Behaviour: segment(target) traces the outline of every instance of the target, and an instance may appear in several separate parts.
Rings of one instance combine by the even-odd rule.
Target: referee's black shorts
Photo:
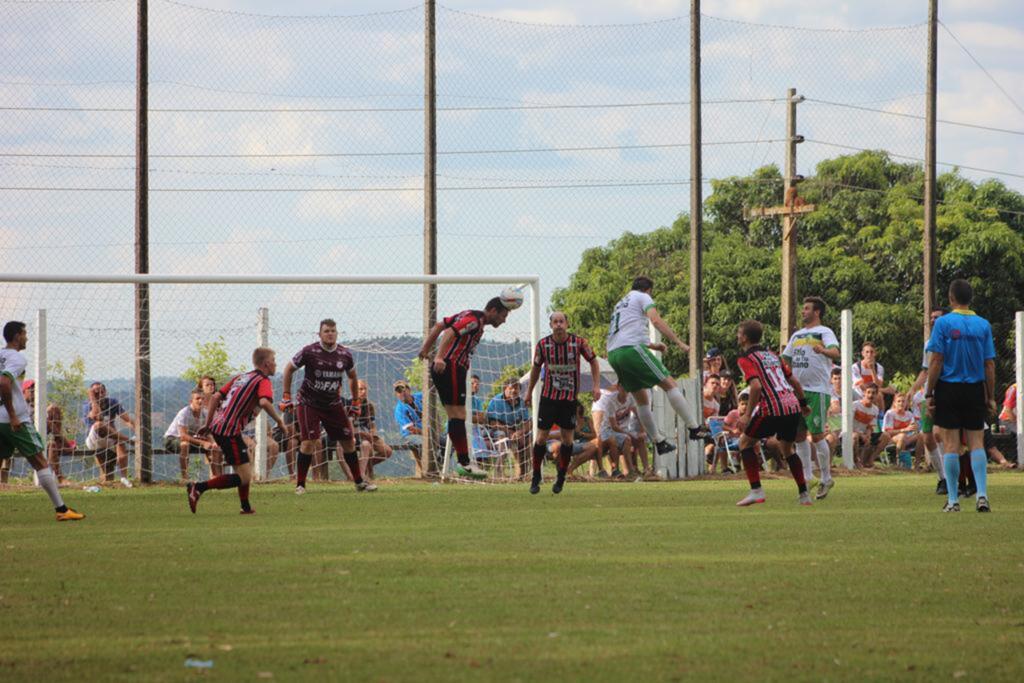
[[[984,429],[988,411],[985,396],[984,382],[966,383],[944,382],[940,380],[936,385],[934,391],[934,425],[946,429],[979,431]]]
[[[541,397],[539,403],[538,414],[538,428],[542,430],[551,430],[554,425],[565,430],[576,430],[576,419],[577,401],[557,400]]]

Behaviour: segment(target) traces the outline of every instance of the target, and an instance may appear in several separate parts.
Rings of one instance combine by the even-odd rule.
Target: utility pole
[[[747,212],[747,220],[759,217],[782,215],[781,309],[780,314],[780,343],[784,345],[797,327],[797,222],[800,215],[815,211],[815,205],[805,204],[798,196],[797,185],[804,177],[796,173],[796,155],[797,145],[805,139],[796,133],[796,106],[805,99],[802,95],[797,95],[794,87],[787,90],[787,148],[785,164],[784,191],[784,202],[783,206],[767,207],[756,207]]]
[[[436,237],[437,233],[436,188],[436,45],[435,0],[427,0],[424,5],[425,15],[424,131],[425,141],[424,166],[424,245],[423,258],[424,274],[433,275],[437,273]],[[437,441],[433,437],[437,407],[430,389],[430,362],[428,359],[423,370],[423,405],[421,462],[416,473],[426,474],[435,470],[432,445]],[[437,321],[437,307],[436,284],[423,284],[423,325],[424,337],[428,334]]]
[[[148,242],[149,237],[148,222],[148,0],[137,0],[137,78],[136,101],[136,177],[135,200],[135,273],[142,274],[149,273]],[[152,478],[151,347],[149,294],[148,283],[138,283],[135,287],[135,386],[137,426],[135,477],[143,483],[149,483]]]
[[[935,186],[936,170],[937,65],[937,0],[929,0],[926,90],[926,135],[925,139],[923,251],[923,336],[926,341],[930,334],[930,317],[935,304],[936,278],[936,257],[935,230],[936,190]]]
[[[703,350],[703,293],[702,270],[703,229],[702,222],[702,160],[701,95],[700,0],[691,0],[690,33],[691,60],[690,79],[690,232],[689,343],[689,373],[691,378],[701,378]]]

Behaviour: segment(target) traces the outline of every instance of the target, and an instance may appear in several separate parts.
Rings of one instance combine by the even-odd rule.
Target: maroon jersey
[[[760,414],[768,416],[777,416],[792,415],[802,410],[789,379],[792,375],[790,368],[775,354],[757,345],[742,353],[737,361],[739,367],[748,383],[755,378],[760,381],[761,389],[760,401],[756,409]]]
[[[319,341],[303,347],[290,361],[295,368],[305,367],[303,381],[297,395],[298,403],[317,408],[326,408],[342,405],[341,392],[343,380],[348,371],[354,367],[353,356],[348,349],[338,343],[332,351],[326,350]]]
[[[220,436],[236,436],[240,435],[258,408],[259,400],[263,398],[273,401],[273,390],[269,378],[258,370],[252,370],[229,380],[219,391],[224,398],[209,428],[213,434]]]
[[[469,368],[470,358],[481,338],[484,330],[485,320],[485,312],[477,310],[466,310],[443,319],[444,326],[454,332],[456,336],[454,341],[444,356],[445,362],[449,364],[453,363],[464,368]]]
[[[569,332],[567,339],[560,343],[555,340],[554,335],[546,336],[538,342],[534,354],[533,365],[537,367],[544,366],[543,382],[541,396],[548,399],[562,401],[575,401],[580,381],[580,366],[581,358],[589,363],[596,357],[586,340]]]

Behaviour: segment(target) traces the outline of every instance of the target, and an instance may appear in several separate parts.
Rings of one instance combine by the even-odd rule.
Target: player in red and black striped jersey
[[[500,297],[495,297],[487,302],[484,310],[466,310],[446,318],[435,324],[425,339],[418,356],[422,360],[431,361],[431,351],[439,336],[440,340],[431,363],[431,377],[445,410],[448,420],[448,436],[452,443],[458,458],[457,472],[462,476],[485,478],[485,472],[474,463],[470,463],[465,424],[466,378],[472,354],[480,340],[487,324],[497,328],[506,321],[509,311],[501,302]]]
[[[254,350],[252,357],[254,369],[231,379],[208,399],[206,423],[199,433],[199,437],[209,432],[223,453],[226,463],[233,466],[235,473],[216,476],[207,481],[187,484],[188,501],[191,511],[195,514],[198,501],[202,493],[209,489],[238,488],[242,514],[253,514],[248,498],[250,482],[252,478],[252,468],[242,433],[255,414],[261,409],[266,411],[284,433],[289,434],[290,430],[274,407],[272,386],[269,377],[276,372],[275,352],[269,348],[261,347]]]
[[[741,457],[751,489],[749,494],[736,504],[741,507],[766,502],[759,475],[760,462],[754,448],[758,441],[772,436],[776,437],[798,487],[800,505],[811,505],[800,458],[794,454],[794,444],[800,425],[801,413],[810,413],[802,387],[789,368],[777,355],[760,346],[764,328],[759,321],[747,320],[740,324],[737,330],[737,341],[742,351],[737,362],[749,386],[749,398],[745,414],[740,419],[745,428],[740,438]]]
[[[600,368],[596,357],[586,339],[568,332],[568,321],[565,312],[555,311],[548,316],[552,334],[540,340],[536,345],[525,402],[530,407],[535,386],[543,373],[543,382],[538,409],[538,423],[533,448],[533,471],[530,494],[539,493],[542,476],[542,465],[550,430],[554,425],[558,426],[561,439],[558,453],[556,481],[551,491],[556,494],[561,493],[573,450],[576,421],[577,394],[580,384],[580,360],[587,360],[592,373],[594,401],[600,399]]]

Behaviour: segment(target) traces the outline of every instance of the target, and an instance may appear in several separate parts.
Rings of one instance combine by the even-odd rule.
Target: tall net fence
[[[437,472],[443,458],[445,426],[442,410],[434,426],[432,442],[425,444],[400,419],[395,382],[407,382],[414,394],[432,391],[416,358],[422,342],[422,285],[381,284],[331,285],[151,284],[153,401],[152,408],[154,459],[148,475],[156,482],[205,475],[210,466],[218,468],[222,455],[197,444],[185,463],[179,460],[181,427],[192,437],[203,421],[196,408],[172,429],[176,416],[188,407],[193,392],[219,389],[231,376],[251,369],[252,350],[263,342],[276,351],[275,403],[281,400],[284,365],[304,346],[318,342],[319,322],[327,317],[336,320],[340,343],[352,350],[358,379],[367,386],[353,415],[361,441],[376,463],[375,475],[402,476]],[[36,340],[44,338],[47,367],[47,404],[58,408],[59,427],[51,419],[49,439],[62,476],[74,480],[134,478],[137,472],[134,379],[134,284],[6,283],[0,313],[3,320],[18,319],[26,311],[45,310],[45,330],[38,327],[36,314],[26,318],[30,343],[25,351],[31,369],[37,366]],[[507,378],[520,378],[528,369],[531,336],[530,287],[524,287],[526,303],[497,328],[487,327],[470,369],[480,380],[476,396],[483,412]],[[484,306],[502,287],[492,284],[438,284],[437,299],[441,316]],[[289,439],[267,420],[268,480],[288,477],[299,441]],[[495,446],[505,437],[494,430],[478,436],[478,454],[498,477],[512,476],[514,462],[504,462],[512,445]],[[91,392],[95,381],[103,384],[102,396],[117,403],[100,405],[101,418],[96,419]],[[314,478],[343,476],[339,463],[313,468]],[[326,463],[338,450],[325,435],[316,461]],[[300,368],[293,377],[292,394],[297,395],[306,369]],[[253,421],[244,434],[255,450],[257,422]],[[347,401],[354,395],[347,379],[341,393]],[[14,476],[28,474],[27,466],[19,460]],[[491,415],[492,420],[506,420],[504,413]],[[213,377],[208,388],[201,379]]]
[[[149,2],[150,271],[157,273],[413,273],[422,270],[424,8],[387,5],[367,14],[288,16],[229,10],[167,0]],[[678,221],[689,208],[689,17],[607,25],[532,23],[437,6],[438,268],[441,273],[527,272],[540,274],[544,307],[555,288],[565,287],[587,249],[607,244],[627,232],[645,233]],[[7,272],[132,273],[133,268],[135,42],[136,4],[133,0],[0,2],[0,104],[4,113],[0,129],[0,254]],[[807,99],[798,107],[799,172],[809,176],[819,161],[865,149],[883,149],[902,162],[923,157],[926,24],[852,31],[753,24],[702,16],[704,183],[785,162],[786,89],[792,87]],[[959,166],[969,178],[996,176],[1012,187],[1024,187],[1012,164],[1021,151],[1020,119],[983,119],[981,127],[960,125],[975,116],[969,97],[996,97],[943,26],[940,57],[953,66],[953,91],[939,100],[950,122],[939,123],[940,170]],[[77,310],[71,287],[56,296],[64,308],[52,324],[69,335],[85,335],[79,348],[88,378],[125,384],[120,397],[132,403],[131,288],[91,289]],[[186,309],[154,293],[153,347],[223,340],[236,352],[252,340],[255,310],[267,296],[240,299],[225,318]],[[41,297],[16,287],[6,296],[4,316],[31,320]],[[161,398],[160,378],[178,376],[181,362],[154,365],[154,408],[163,411],[181,398]],[[399,338],[419,325],[395,323],[381,312],[372,334]],[[330,308],[342,319],[363,314],[320,293],[313,317]],[[273,330],[309,330],[304,320],[277,325],[280,306],[268,304]],[[118,339],[90,338],[84,330],[117,328]],[[842,188],[854,192],[879,191],[853,180]],[[679,279],[686,278],[687,254],[677,253]],[[211,290],[194,296],[197,309],[210,303]],[[782,199],[781,182],[769,178],[776,202]]]

